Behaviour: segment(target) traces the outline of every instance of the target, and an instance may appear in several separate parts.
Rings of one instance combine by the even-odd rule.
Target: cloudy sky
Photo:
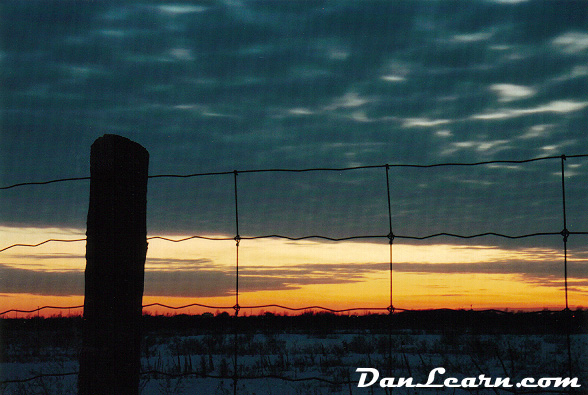
[[[89,175],[90,144],[105,133],[119,134],[141,143],[150,153],[150,174],[187,174],[251,169],[337,167],[529,159],[535,157],[588,154],[588,8],[584,1],[483,0],[465,1],[225,1],[187,2],[7,1],[0,8],[1,50],[0,185]],[[562,229],[561,166],[559,159],[519,164],[498,164],[474,167],[390,168],[392,219],[395,234],[419,236],[440,232],[467,234],[494,232],[515,235],[538,232],[558,232]],[[385,168],[332,172],[288,173],[246,173],[238,175],[240,235],[282,234],[292,236],[319,234],[334,237],[388,234],[388,216]],[[149,235],[235,234],[233,175],[180,179],[159,178],[149,181]],[[472,248],[526,254],[499,258],[476,254],[469,261],[450,257],[440,262],[403,256],[396,269],[401,273],[438,278],[452,272],[446,287],[460,276],[518,276],[518,280],[548,290],[561,290],[561,237],[540,237],[515,243],[489,237],[467,244]],[[38,242],[57,234],[83,235],[87,210],[89,181],[41,185],[0,190],[0,224],[6,240]],[[325,266],[324,258],[294,258],[296,268],[284,273],[285,259],[250,262],[250,290],[274,291],[319,286],[365,284],[370,275],[385,277],[386,250],[378,257],[348,257],[339,244],[337,280]],[[72,291],[27,289],[32,294],[79,294],[84,244],[71,250],[10,249],[1,258],[0,276],[10,280],[4,295],[22,292],[37,278],[50,289],[65,281]],[[197,256],[152,252],[148,277],[153,296],[166,294],[161,281],[197,264],[221,285],[228,274],[212,251]],[[571,158],[565,161],[568,229],[588,232],[587,158]],[[584,236],[571,237],[576,297],[587,303]],[[465,241],[443,238],[404,246],[428,248],[433,244],[463,248]],[[228,285],[219,291],[206,290],[196,296],[222,296],[230,293]],[[70,273],[59,265],[68,260],[79,263]],[[462,297],[468,290],[453,290]],[[293,280],[294,272],[305,278]]]

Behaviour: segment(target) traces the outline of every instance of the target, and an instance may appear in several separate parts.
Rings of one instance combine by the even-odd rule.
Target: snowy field
[[[413,383],[426,383],[431,370],[438,367],[446,368],[446,374],[437,376],[436,385],[448,377],[463,378],[484,376],[492,379],[509,377],[513,384],[526,377],[568,377],[567,335],[563,334],[476,334],[451,331],[397,330],[392,333],[375,333],[365,329],[354,331],[347,330],[299,331],[270,331],[266,329],[233,335],[229,330],[192,335],[189,331],[150,330],[145,333],[141,368],[145,372],[160,372],[143,374],[140,385],[142,394],[234,394],[235,338],[238,346],[237,368],[238,372],[237,393],[242,395],[363,394],[494,394],[525,393],[517,388],[393,388],[381,388],[378,382],[370,387],[358,388],[360,376],[356,369],[362,367],[376,368],[383,376],[402,377],[413,377]],[[78,369],[79,331],[75,329],[31,330],[12,332],[2,341],[1,394],[76,394],[76,374]],[[588,334],[573,334],[570,338],[573,374],[582,386],[573,393],[588,393]],[[531,393],[554,393],[549,389],[538,388]],[[40,376],[33,380],[8,383],[4,381],[25,379]]]

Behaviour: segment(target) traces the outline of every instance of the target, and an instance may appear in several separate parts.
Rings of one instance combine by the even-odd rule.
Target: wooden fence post
[[[87,222],[87,234],[84,311],[83,316],[83,334],[78,383],[78,394],[85,395],[139,394],[142,300],[144,281],[144,269],[147,249],[146,232],[146,200],[149,154],[141,145],[118,135],[105,135],[92,143],[90,165],[91,171],[90,198]]]

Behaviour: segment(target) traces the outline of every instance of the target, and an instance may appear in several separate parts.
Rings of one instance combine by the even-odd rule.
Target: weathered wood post
[[[131,140],[115,135],[105,135],[92,143],[90,164],[91,176],[89,209],[87,220],[87,237],[84,310],[83,317],[83,335],[78,384],[79,395],[139,394],[142,299],[144,284],[144,269],[147,249],[146,232],[146,201],[149,155],[146,149]]]

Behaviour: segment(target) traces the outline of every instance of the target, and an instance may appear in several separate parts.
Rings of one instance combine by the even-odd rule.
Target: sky
[[[119,134],[142,144],[150,153],[149,175],[182,174],[270,169],[336,168],[406,164],[464,163],[588,154],[588,8],[585,1],[483,0],[339,1],[208,1],[162,2],[66,1],[7,1],[0,4],[0,112],[0,185],[89,176],[90,145],[101,135]],[[563,230],[561,160],[557,158],[535,162],[425,168],[391,167],[388,173],[391,215],[389,219],[385,167],[340,171],[239,173],[238,182],[240,236],[268,235],[345,237],[389,234],[390,219],[395,235],[420,236],[443,232],[467,235],[489,232],[516,235]],[[511,240],[489,236],[470,240],[442,237],[420,241],[396,238],[393,248],[393,298],[398,308],[563,308],[563,238],[558,235]],[[342,242],[272,239],[240,241],[241,304],[325,305],[334,308],[390,305],[389,250],[386,237]],[[192,240],[175,244],[154,238],[149,244],[144,302],[197,303],[226,306],[234,305],[235,242]],[[179,239],[193,235],[233,237],[236,231],[233,174],[187,178],[151,178],[148,184],[148,235]],[[84,241],[12,248],[0,253],[0,310],[83,303]],[[35,244],[48,239],[84,238],[90,185],[88,180],[0,189],[0,249],[11,244]],[[567,228],[573,232],[588,232],[587,157],[564,160]],[[571,235],[568,244],[569,297],[571,307],[588,305],[587,235]]]

